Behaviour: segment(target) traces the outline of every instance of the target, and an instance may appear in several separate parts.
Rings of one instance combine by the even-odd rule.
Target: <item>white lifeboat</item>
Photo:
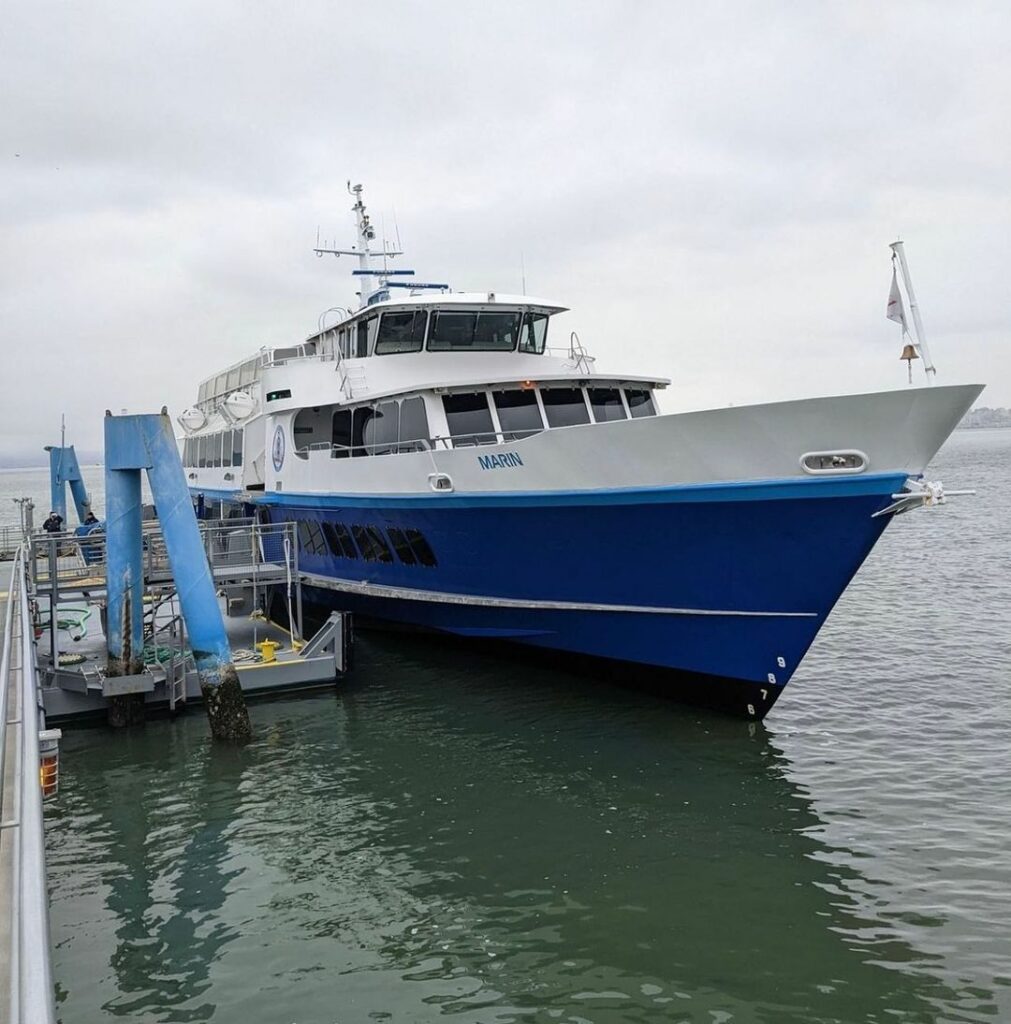
[[[185,409],[178,419],[179,423],[187,433],[191,433],[200,429],[206,422],[206,416],[200,409],[193,407]]]
[[[240,421],[246,419],[256,410],[257,400],[246,391],[237,391],[227,396],[223,403],[224,411],[234,420]]]

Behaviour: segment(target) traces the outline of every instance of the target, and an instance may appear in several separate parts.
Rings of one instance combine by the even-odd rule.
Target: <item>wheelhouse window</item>
[[[375,341],[379,318],[377,314],[357,322],[356,342],[354,355],[360,358],[366,357]]]
[[[443,396],[443,403],[449,430],[454,442],[454,447],[491,443],[496,440],[486,392],[478,392]]]
[[[597,423],[627,419],[626,414],[619,389],[595,388],[588,388],[588,395],[593,413],[594,419]]]
[[[382,355],[422,351],[428,315],[425,310],[401,312],[387,312],[382,315],[379,327],[375,348],[375,355]]]
[[[541,394],[549,427],[562,427],[590,423],[590,418],[582,388],[551,388],[542,390]]]
[[[519,351],[527,353],[540,354],[544,353],[548,320],[548,314],[528,311],[524,316],[519,345]]]
[[[493,391],[493,396],[504,440],[512,440],[522,438],[541,431],[544,427],[536,395],[533,390],[514,390]]]
[[[428,351],[512,351],[516,348],[520,325],[521,314],[517,311],[496,311],[482,312],[447,310],[437,310],[432,313],[428,339]]]
[[[632,418],[638,418],[656,415],[656,410],[651,391],[647,389],[629,389],[625,388],[625,395]]]

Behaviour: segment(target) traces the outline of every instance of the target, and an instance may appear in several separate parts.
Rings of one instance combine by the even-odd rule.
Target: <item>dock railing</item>
[[[56,1018],[53,995],[40,766],[39,733],[43,723],[37,679],[33,627],[26,581],[25,547],[16,552],[6,604],[0,664],[0,789],[0,1017],[11,1024],[54,1024]]]
[[[261,524],[252,517],[219,520],[200,520],[199,527],[208,562],[216,577],[246,572],[266,578],[278,573],[286,575],[294,571],[297,540],[293,523]],[[67,590],[101,592],[104,587],[107,539],[102,530],[79,535],[72,531],[49,534],[38,530],[30,536],[28,561],[32,579],[41,592],[48,595],[56,583],[57,591]],[[169,557],[158,519],[143,523],[143,565],[145,578],[151,581],[170,576]]]

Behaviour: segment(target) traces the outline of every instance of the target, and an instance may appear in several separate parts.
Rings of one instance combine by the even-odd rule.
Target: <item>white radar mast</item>
[[[357,225],[357,245],[349,249],[341,249],[317,242],[314,252],[320,257],[326,254],[337,256],[358,256],[359,268],[354,274],[365,279],[372,279],[374,283],[365,281],[360,292],[361,306],[366,306],[375,295],[386,288],[389,276],[398,272],[384,268],[377,270],[372,269],[371,257],[375,256],[387,259],[402,255],[402,251],[387,249],[384,242],[382,251],[372,252],[370,244],[375,238],[375,230],[372,226],[362,199],[363,186],[359,184],[352,186],[350,180],[347,183],[348,192],[356,199],[352,209],[356,215]]]

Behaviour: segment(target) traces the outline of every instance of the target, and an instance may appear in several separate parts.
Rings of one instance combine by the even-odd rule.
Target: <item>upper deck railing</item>
[[[0,1008],[0,1018],[13,1024],[55,1024],[53,996],[40,767],[39,731],[43,721],[39,702],[33,628],[26,579],[25,549],[21,547],[15,557],[5,612],[0,667],[0,793]]]

